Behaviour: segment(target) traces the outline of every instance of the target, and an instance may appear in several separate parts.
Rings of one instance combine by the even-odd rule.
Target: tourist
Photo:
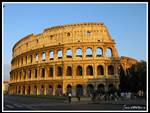
[[[69,93],[68,94],[69,103],[71,103],[71,99],[72,95],[73,94]]]
[[[80,96],[77,92],[77,96],[79,103],[80,101]]]

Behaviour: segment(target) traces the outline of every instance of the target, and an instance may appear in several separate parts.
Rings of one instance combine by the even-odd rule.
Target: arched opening
[[[30,90],[31,90],[30,86],[28,86],[27,91],[27,95],[30,95]]]
[[[53,60],[54,58],[54,51],[50,51],[50,60]]]
[[[108,68],[108,75],[114,75],[114,67],[111,65],[109,65]]]
[[[108,86],[108,90],[110,94],[114,94],[115,92],[115,88],[113,84],[109,84]]]
[[[48,94],[48,95],[52,95],[53,93],[53,89],[52,85],[49,85]]]
[[[62,59],[62,50],[58,50],[58,59]]]
[[[30,55],[30,63],[32,63],[32,55]]]
[[[46,52],[43,52],[42,55],[42,60],[45,61],[46,59]]]
[[[105,93],[105,89],[103,84],[99,84],[97,87],[97,91],[101,94],[104,94]]]
[[[35,84],[34,89],[34,95],[37,95],[37,86]]]
[[[37,78],[37,69],[35,69],[35,78]]]
[[[23,86],[23,95],[25,95],[25,86]]]
[[[21,87],[19,86],[18,94],[21,94]]]
[[[88,96],[92,96],[92,95],[94,92],[94,86],[92,84],[88,84],[87,87],[87,92]]]
[[[67,58],[72,58],[72,50],[71,49],[67,49],[67,53],[66,54]]]
[[[42,68],[42,78],[46,77],[45,76],[45,68]]]
[[[56,94],[59,96],[63,95],[62,94],[62,86],[60,85],[57,86],[57,90]]]
[[[76,51],[76,57],[82,57],[82,49],[80,48],[79,47]]]
[[[77,66],[77,75],[82,76],[82,67],[81,66]]]
[[[92,48],[87,48],[86,51],[86,57],[92,57]]]
[[[101,57],[102,55],[102,49],[101,48],[97,48],[96,51],[96,55],[97,57]]]
[[[44,85],[42,85],[41,88],[40,95],[44,95]]]
[[[67,86],[67,94],[70,93],[72,93],[72,87],[69,83]]]
[[[68,66],[67,69],[67,76],[72,76],[72,70],[71,66]]]
[[[58,66],[58,76],[62,76],[62,67]]]
[[[102,65],[99,65],[97,68],[97,75],[104,75],[104,69]]]
[[[49,72],[49,77],[53,77],[53,67],[50,67]]]
[[[106,56],[108,57],[112,57],[113,56],[112,53],[112,49],[111,48],[107,48],[106,51]]]
[[[76,95],[83,96],[83,88],[81,84],[78,84],[76,87]]]
[[[86,71],[87,75],[93,75],[93,68],[90,64],[88,67],[87,65],[87,70]]]
[[[29,80],[31,77],[31,70],[29,70]]]

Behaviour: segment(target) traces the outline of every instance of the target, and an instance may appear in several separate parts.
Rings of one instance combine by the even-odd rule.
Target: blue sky
[[[139,4],[135,3],[129,4],[102,4],[95,3],[89,4],[67,4],[63,3],[59,4],[17,4],[13,3],[13,4],[4,3],[5,7],[3,9],[3,19],[4,35],[3,39],[4,47],[4,79],[9,79],[9,73],[12,56],[12,48],[17,41],[31,33],[37,34],[42,33],[45,28],[59,25],[76,23],[87,22],[102,22],[106,25],[108,29],[110,34],[116,43],[116,47],[120,56],[129,56],[134,58],[138,60],[146,60],[146,50],[147,52],[146,46],[147,42],[146,35],[146,25],[147,27],[146,18],[146,4]]]

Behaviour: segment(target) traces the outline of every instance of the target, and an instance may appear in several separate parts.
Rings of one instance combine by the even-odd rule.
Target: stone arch
[[[114,75],[114,66],[110,65],[108,67],[108,75]]]
[[[25,95],[25,86],[23,86],[23,93],[21,94]]]
[[[31,89],[31,87],[29,85],[27,88],[27,95],[30,95]]]
[[[67,49],[66,56],[68,58],[72,58],[72,51],[69,47],[69,49]]]
[[[93,51],[92,53],[92,48],[88,47],[86,50],[86,57],[92,57]]]
[[[62,50],[60,50],[62,49],[58,50],[58,59],[62,59]]]
[[[54,58],[54,51],[52,49],[50,52],[50,60],[53,60]]]
[[[76,51],[76,57],[82,57],[82,49],[81,48],[77,48]]]
[[[104,69],[102,65],[98,65],[97,68],[97,75],[104,75]]]
[[[88,84],[87,87],[87,92],[88,96],[91,96],[94,92],[94,85],[92,84]]]
[[[72,93],[72,87],[69,83],[67,86],[67,94],[70,93]]]
[[[44,95],[44,87],[45,89],[44,85],[41,85],[40,94],[43,95]]]
[[[34,95],[37,95],[37,87],[38,86],[34,85]]]
[[[45,76],[45,68],[42,68],[42,73],[41,77],[44,78]]]
[[[60,66],[58,66],[58,74],[57,72],[58,76],[62,76],[62,67]]]
[[[83,71],[82,70],[82,66],[78,65],[80,66],[77,66],[76,74],[80,76],[82,76]]]
[[[67,76],[72,76],[72,68],[73,67],[69,66],[67,68]]]
[[[93,75],[93,67],[90,65],[88,65],[86,71],[86,75]]]
[[[48,95],[52,95],[53,93],[53,87],[54,86],[50,85],[48,87]]]
[[[106,50],[106,57],[112,57],[113,56],[112,51],[112,50],[109,46]]]
[[[100,83],[102,84],[100,84],[97,86],[97,90],[98,92],[103,94],[105,92],[105,88],[104,84]]]
[[[59,83],[57,86],[57,90],[56,94],[59,96],[63,95],[62,94],[62,87]]]
[[[42,52],[42,60],[45,61],[46,59],[46,52]]]
[[[83,86],[81,84],[77,84],[76,87],[76,95],[84,96],[83,95]]]
[[[96,49],[96,56],[98,57],[102,57],[103,53],[103,52],[102,48],[98,47]]]

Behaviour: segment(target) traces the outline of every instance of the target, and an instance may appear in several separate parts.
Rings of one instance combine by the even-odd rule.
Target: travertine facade
[[[81,23],[79,24],[73,24],[61,26],[52,27],[44,30],[43,33],[36,35],[32,34],[22,39],[15,44],[13,48],[13,58],[11,63],[12,67],[10,74],[10,86],[9,90],[10,94],[33,95],[61,95],[69,91],[71,91],[73,95],[79,94],[83,95],[87,95],[93,91],[93,89],[97,89],[102,88],[106,90],[113,86],[117,88],[119,87],[119,81],[118,68],[120,65],[120,63],[123,63],[125,67],[125,60],[121,60],[116,49],[114,40],[111,37],[106,27],[103,23]]]

